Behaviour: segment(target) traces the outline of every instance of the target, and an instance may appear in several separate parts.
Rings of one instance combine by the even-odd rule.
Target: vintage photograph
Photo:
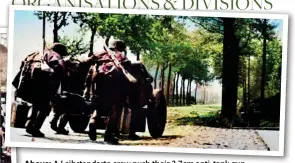
[[[127,10],[99,10],[72,8],[13,6],[10,11],[9,53],[8,86],[7,104],[9,108],[8,140],[10,145],[14,147],[65,148],[87,149],[157,151],[157,147],[164,147],[173,152],[204,153],[213,149],[227,149],[231,151],[245,151],[238,154],[269,155],[283,155],[284,135],[287,44],[287,15],[207,13],[185,12],[179,15],[174,12]],[[193,151],[184,150],[189,148]]]
[[[7,29],[5,28],[0,28],[0,85],[1,91],[0,89],[1,97],[0,105],[1,111],[1,121],[0,119],[1,125],[0,133],[1,141],[1,163],[11,163],[11,148],[5,146],[5,126],[6,106],[6,94],[7,74],[7,56],[8,52],[7,47]]]

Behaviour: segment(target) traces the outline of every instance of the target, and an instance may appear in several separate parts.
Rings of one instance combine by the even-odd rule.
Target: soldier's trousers
[[[107,118],[106,121],[107,127],[106,125],[105,137],[112,136],[116,133],[118,132],[118,127],[117,122],[118,122],[115,114],[110,113]],[[100,115],[98,110],[95,110],[92,115],[90,120],[90,124],[94,124],[96,126],[99,121]]]
[[[90,124],[98,125],[96,124],[99,122],[99,118],[100,118],[102,114],[101,113],[103,112],[108,114],[106,114],[107,116],[106,123],[107,125],[105,133],[105,137],[112,136],[116,133],[118,132],[119,127],[119,116],[121,108],[121,104],[118,103],[113,105],[113,107],[109,108],[104,108],[104,106],[99,105],[101,104],[98,99],[93,99],[92,102],[92,107],[94,111],[92,115],[91,114]],[[105,110],[102,110],[103,109]]]
[[[68,114],[67,114],[60,110],[56,109],[54,109],[54,114],[53,118],[50,123],[51,123],[51,125],[55,128],[52,128],[57,130],[60,129],[60,130],[64,129],[69,120],[69,118]],[[60,119],[59,124],[57,124],[59,119]]]
[[[129,103],[128,108],[132,109],[131,110],[131,115],[130,130],[130,135],[135,134],[137,129],[136,127],[137,125],[136,123],[138,122],[137,117],[138,119],[138,109],[140,109],[139,98],[139,96],[131,96],[130,99],[130,105]],[[138,95],[137,93],[136,95]]]
[[[51,106],[50,106],[49,102],[44,102],[46,103],[39,103],[33,104],[32,109],[32,113],[28,121],[27,125],[27,129],[32,128],[38,130],[40,130],[46,118],[49,114],[51,110]]]

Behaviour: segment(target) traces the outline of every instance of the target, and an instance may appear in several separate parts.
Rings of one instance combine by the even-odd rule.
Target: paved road
[[[98,138],[96,142],[92,142],[88,137],[87,133],[88,129],[87,129],[85,133],[74,133],[70,128],[68,124],[66,127],[70,132],[70,134],[68,135],[61,135],[55,134],[55,130],[54,132],[50,127],[49,122],[53,115],[51,114],[45,121],[41,129],[41,133],[42,131],[45,135],[45,138],[35,138],[33,139],[30,135],[26,133],[25,129],[19,128],[11,128],[11,141],[14,142],[33,142],[31,141],[37,142],[48,143],[52,142],[69,143],[103,143],[103,139],[102,138]],[[103,133],[103,131],[99,131],[99,133]]]
[[[257,130],[258,133],[264,141],[265,144],[269,147],[271,151],[278,151],[279,149],[279,131],[263,130]]]
[[[265,131],[246,130],[238,129],[225,129],[208,127],[200,126],[175,126],[168,123],[163,137],[158,139],[152,139],[149,135],[148,131],[145,133],[139,133],[142,139],[137,141],[127,140],[121,140],[119,144],[130,145],[153,146],[187,147],[192,148],[200,148],[207,149],[205,148],[218,149],[228,149],[251,150],[261,150],[268,151],[270,146],[270,150],[277,150],[276,142],[278,142],[277,132]],[[29,142],[56,143],[93,144],[105,144],[102,139],[104,131],[102,130],[98,130],[98,139],[94,142],[89,139],[87,134],[88,128],[85,133],[75,133],[71,131],[69,126],[66,128],[70,130],[70,135],[67,136],[63,135],[58,135],[54,133],[51,129],[49,124],[50,118],[47,118],[41,130],[46,136],[46,138],[33,138],[25,132],[25,129],[11,128],[11,142]],[[261,140],[261,136],[265,140],[263,141]]]

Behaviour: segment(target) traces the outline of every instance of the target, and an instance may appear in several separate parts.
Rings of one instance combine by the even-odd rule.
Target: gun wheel
[[[167,113],[167,109],[166,100],[164,94],[161,90],[154,90],[153,93],[153,97],[151,100],[151,102],[148,107],[147,119],[148,123],[148,127],[150,135],[154,138],[157,138],[162,136],[166,125]]]

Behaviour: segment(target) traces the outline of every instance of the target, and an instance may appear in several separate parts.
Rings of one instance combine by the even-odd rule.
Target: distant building
[[[204,86],[200,87],[198,91],[197,100],[198,103],[209,104],[221,104],[222,90],[221,85],[216,82],[214,83],[211,84],[213,85]]]

